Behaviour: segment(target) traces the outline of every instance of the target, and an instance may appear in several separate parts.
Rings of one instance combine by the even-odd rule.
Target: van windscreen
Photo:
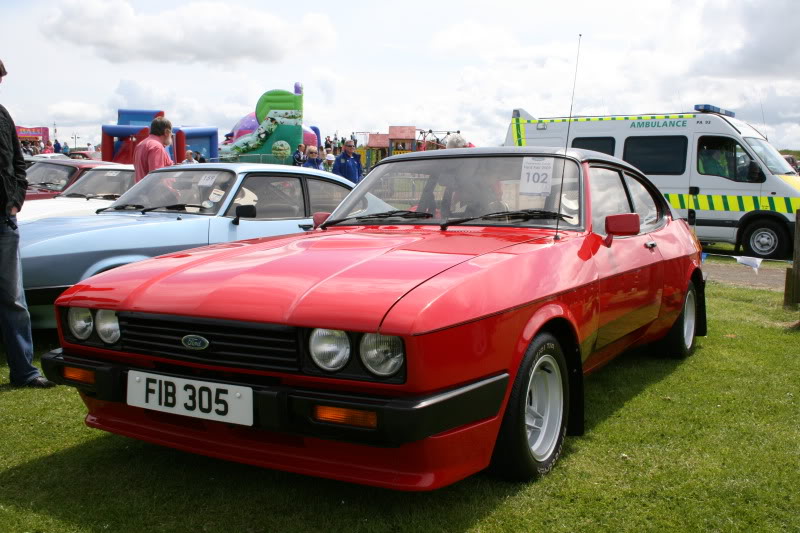
[[[797,174],[791,166],[777,150],[769,143],[761,139],[746,136],[745,140],[751,147],[768,168],[771,173],[777,175],[792,175]]]

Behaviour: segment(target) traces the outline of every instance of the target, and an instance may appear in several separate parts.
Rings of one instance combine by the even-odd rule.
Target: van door
[[[682,208],[695,209],[697,218],[696,226],[698,238],[705,241],[717,240],[727,242],[735,242],[738,222],[745,213],[759,208],[759,200],[763,176],[749,176],[750,163],[754,159],[741,143],[734,138],[726,135],[704,133],[695,135],[691,174],[691,186],[695,187],[696,195],[681,196]]]

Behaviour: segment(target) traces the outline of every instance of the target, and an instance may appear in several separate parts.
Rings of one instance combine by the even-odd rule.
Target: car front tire
[[[492,463],[495,472],[506,479],[521,481],[526,481],[545,475],[551,470],[561,454],[566,433],[569,408],[569,382],[566,361],[558,340],[551,333],[540,333],[534,339],[525,354],[514,382],[495,448]]]

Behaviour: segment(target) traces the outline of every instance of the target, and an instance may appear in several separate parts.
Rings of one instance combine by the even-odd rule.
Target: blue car
[[[25,293],[35,328],[55,328],[53,302],[65,289],[90,276],[122,265],[163,254],[210,244],[295,233],[312,230],[312,213],[333,211],[355,185],[350,181],[330,173],[308,168],[262,164],[211,163],[166,167],[148,175],[111,205],[90,216],[50,218],[20,223],[21,249]]]

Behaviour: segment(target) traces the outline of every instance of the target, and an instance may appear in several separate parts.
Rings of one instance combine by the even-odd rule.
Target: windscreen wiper
[[[175,210],[179,209],[184,210],[188,207],[196,208],[201,209],[206,209],[206,207],[202,205],[196,204],[183,203],[175,204],[161,206],[157,206],[145,208],[140,211],[143,213],[159,209],[164,209]]]
[[[78,193],[72,192],[74,193],[59,194],[55,197],[77,197],[84,198],[87,200],[94,199],[98,199],[115,200],[119,198],[121,194],[93,194],[89,195]]]
[[[396,217],[411,219],[418,218],[429,218],[433,217],[433,214],[425,212],[419,212],[407,210],[393,210],[391,211],[376,213],[354,217],[348,217],[340,219],[329,220],[320,225],[320,229],[325,229],[330,226],[352,219],[359,220],[374,219],[378,219]]]
[[[37,183],[30,183],[29,182],[28,187],[32,187],[49,186],[61,186],[61,183],[45,182],[39,182]]]
[[[456,219],[450,219],[441,224],[441,230],[445,230],[448,226],[461,224],[470,221],[482,219],[501,219],[505,218],[526,220],[537,219],[560,219],[564,220],[568,218],[572,218],[571,216],[551,211],[535,209],[525,209],[513,211],[504,211],[485,214],[479,216]]]
[[[144,206],[140,204],[132,204],[123,204],[114,206],[110,206],[98,209],[95,212],[96,214],[104,211],[109,209],[114,210],[133,209],[137,210],[144,209]]]
[[[379,219],[396,217],[412,219],[419,218],[430,218],[434,215],[430,213],[406,210],[394,210],[390,211],[368,214],[355,217],[356,220],[360,220],[377,218]]]

